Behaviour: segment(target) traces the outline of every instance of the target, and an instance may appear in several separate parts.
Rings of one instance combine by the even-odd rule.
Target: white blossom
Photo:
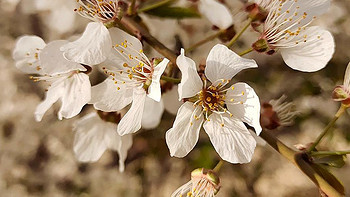
[[[197,73],[194,61],[184,56],[184,50],[181,51],[181,55],[177,58],[177,64],[182,73],[182,79],[179,85],[179,96],[186,101],[179,109],[174,123],[172,128],[167,131],[166,136],[166,140],[171,156],[182,157],[186,156],[193,148],[198,140],[200,128],[202,124],[214,147],[222,159],[232,163],[246,163],[251,160],[256,144],[254,139],[245,126],[243,121],[254,127],[257,134],[261,133],[261,127],[259,122],[260,112],[260,105],[258,97],[250,86],[244,83],[237,83],[228,88],[227,87],[233,77],[240,71],[244,69],[257,67],[255,61],[242,58],[230,50],[225,45],[217,44],[210,52],[207,59],[205,71],[206,78],[202,80]]]
[[[146,96],[157,102],[161,102],[160,78],[170,60],[166,59],[156,65],[152,64],[143,52],[141,42],[136,38],[117,28],[113,28],[109,30],[114,40],[114,48],[108,59],[102,64],[105,72],[109,77],[103,82],[92,88],[93,93],[91,102],[94,106],[97,109],[108,112],[121,110],[129,104],[132,103],[130,109],[122,119],[118,126],[118,134],[123,135],[136,132],[141,128],[142,118],[146,100]],[[157,115],[146,118],[155,118],[158,120],[149,120],[152,124],[156,124],[164,109],[158,109]],[[151,105],[157,105],[155,102]]]
[[[91,87],[89,77],[82,72],[87,70],[86,68],[79,64],[65,59],[59,49],[62,46],[68,42],[63,40],[54,41],[46,45],[42,39],[36,36],[23,36],[17,40],[16,46],[13,52],[13,58],[15,59],[17,68],[18,68],[27,73],[37,74],[43,76],[31,77],[34,81],[47,81],[51,83],[47,91],[45,100],[37,106],[35,113],[35,117],[37,121],[40,121],[45,113],[56,101],[60,100],[62,104],[58,114],[58,119],[73,117],[79,113],[84,105],[91,99]]]
[[[83,117],[76,122],[74,126],[75,135],[74,144],[74,152],[77,159],[82,162],[94,162],[100,159],[103,153],[108,149],[110,149],[118,152],[119,156],[119,170],[123,172],[125,168],[124,163],[127,156],[127,152],[132,145],[132,135],[127,135],[121,136],[116,132],[117,124],[115,123],[103,121],[95,111]]]
[[[267,52],[268,54],[272,54],[276,51],[280,51],[285,63],[290,67],[296,70],[307,72],[313,72],[324,68],[332,57],[334,52],[334,39],[330,32],[317,26],[309,27],[308,26],[316,17],[326,12],[330,5],[330,0],[289,0],[283,1],[275,0],[270,3],[269,13],[265,22],[263,25],[263,31],[257,42],[253,44],[253,48],[261,52]]]
[[[108,30],[104,25],[112,22],[117,19],[119,13],[118,0],[103,0],[99,1],[93,0],[78,0],[79,8],[75,9],[76,12],[80,14],[80,15],[93,21],[88,24],[83,34],[80,38],[75,41],[68,43],[61,48],[62,51],[64,51],[64,56],[69,60],[81,63],[87,65],[95,65],[105,61],[109,54],[112,47],[112,40]]]

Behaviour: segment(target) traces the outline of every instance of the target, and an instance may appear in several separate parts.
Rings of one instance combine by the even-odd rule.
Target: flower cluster
[[[124,163],[128,151],[132,145],[132,135],[141,129],[154,129],[160,124],[164,110],[175,113],[176,117],[172,127],[165,134],[165,140],[171,155],[180,158],[185,157],[197,144],[202,127],[207,134],[211,143],[221,159],[230,163],[247,163],[252,160],[256,144],[256,136],[262,132],[262,127],[266,129],[274,129],[282,125],[290,125],[296,113],[291,110],[292,104],[282,103],[284,97],[278,100],[263,104],[261,109],[259,98],[253,88],[247,83],[232,81],[240,71],[259,67],[254,60],[241,57],[230,49],[231,45],[243,32],[236,35],[228,45],[218,44],[212,47],[201,70],[196,65],[195,61],[185,55],[186,50],[182,48],[177,58],[170,55],[171,50],[159,50],[159,45],[164,48],[155,38],[149,36],[146,40],[152,45],[156,42],[158,51],[166,57],[147,58],[141,38],[146,30],[136,25],[129,27],[123,24],[122,17],[129,17],[133,12],[126,15],[126,4],[119,0],[77,0],[77,8],[73,11],[90,20],[81,36],[74,41],[58,40],[46,44],[42,38],[35,36],[23,36],[18,39],[13,54],[17,68],[28,74],[32,74],[31,79],[35,81],[45,81],[49,84],[45,100],[38,105],[34,113],[36,121],[41,121],[44,115],[55,102],[60,101],[61,106],[57,116],[59,120],[76,117],[87,104],[92,112],[79,119],[74,125],[75,137],[73,150],[78,160],[84,162],[96,162],[108,148],[119,153],[119,170],[124,171]],[[260,36],[252,43],[252,50],[271,55],[279,50],[287,66],[296,70],[308,72],[317,71],[325,67],[334,54],[334,40],[330,32],[319,27],[308,27],[316,17],[326,12],[330,4],[330,0],[255,0],[247,2],[246,9],[249,13],[250,23]],[[200,168],[192,172],[191,181],[176,190],[172,196],[213,196],[220,190],[220,180],[215,171]],[[230,11],[224,4],[214,0],[200,0],[198,9],[221,33],[233,27],[234,21]],[[337,87],[333,93],[333,98],[345,105],[350,105],[350,64],[345,75],[344,85]],[[101,70],[105,75],[104,81],[91,87],[89,73]],[[138,7],[130,3],[130,10]],[[127,32],[142,36],[135,37]],[[166,86],[168,82],[177,83]]]

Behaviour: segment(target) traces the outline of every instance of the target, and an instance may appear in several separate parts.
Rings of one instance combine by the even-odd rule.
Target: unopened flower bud
[[[348,90],[343,86],[337,86],[334,90],[332,94],[332,97],[334,101],[338,101],[345,105],[350,106],[350,94],[349,90]]]
[[[337,101],[343,103],[341,104],[347,107],[350,107],[350,63],[349,63],[346,70],[344,78],[344,82],[343,85],[337,86],[334,90],[332,94],[332,97],[334,101]]]

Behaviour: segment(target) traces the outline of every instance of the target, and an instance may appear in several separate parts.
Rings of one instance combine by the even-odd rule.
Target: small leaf
[[[185,18],[197,18],[201,16],[197,11],[191,8],[178,7],[163,6],[147,11],[146,13],[150,15],[156,16],[164,18],[174,18],[178,19]]]
[[[346,157],[347,159],[346,155],[319,155],[317,156],[313,156],[313,163],[326,165],[331,167],[340,168],[344,166],[345,165]]]
[[[345,195],[345,189],[342,183],[330,172],[324,167],[320,165],[316,164],[310,164],[313,169],[321,176],[335,189],[340,193],[343,195]]]

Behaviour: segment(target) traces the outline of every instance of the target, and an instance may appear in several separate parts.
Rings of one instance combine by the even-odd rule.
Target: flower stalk
[[[218,173],[221,169],[224,163],[223,159],[222,161],[221,159],[213,169],[214,172]]]
[[[179,84],[181,81],[182,80],[170,77],[163,75],[161,76],[161,80],[162,80],[176,84]]]
[[[138,9],[137,13],[138,12],[139,13],[146,12],[151,10],[165,5],[173,2],[175,0],[165,0],[163,1],[162,1],[152,4],[148,6],[146,6],[143,8]]]
[[[249,18],[247,23],[240,32],[237,33],[226,46],[229,48],[231,48],[235,43],[248,28],[251,24],[252,23],[252,19],[250,18]]]
[[[238,54],[241,56],[245,56],[244,55],[248,54],[253,51],[253,48],[250,48]]]
[[[221,30],[216,33],[212,35],[211,35],[204,39],[198,42],[186,49],[185,50],[186,52],[190,52],[202,45],[208,42],[213,40],[214,39],[218,37],[225,32],[223,31],[225,30]]]
[[[310,155],[313,156],[328,155],[345,155],[350,154],[350,151],[319,151],[315,152],[311,152]]]
[[[331,121],[325,128],[322,133],[318,136],[316,140],[308,150],[309,153],[314,150],[316,146],[320,143],[323,138],[333,127],[338,119],[343,115],[346,110],[346,106],[342,105],[341,106],[337,112],[334,117]]]
[[[326,179],[322,177],[322,175],[315,171],[311,166],[305,159],[305,155],[306,156],[303,152],[299,152],[295,151],[287,146],[282,142],[272,135],[265,130],[263,130],[263,131],[260,135],[268,144],[284,157],[299,168],[304,174],[308,176],[310,180],[326,194],[331,197],[340,197],[344,196],[333,187]]]

